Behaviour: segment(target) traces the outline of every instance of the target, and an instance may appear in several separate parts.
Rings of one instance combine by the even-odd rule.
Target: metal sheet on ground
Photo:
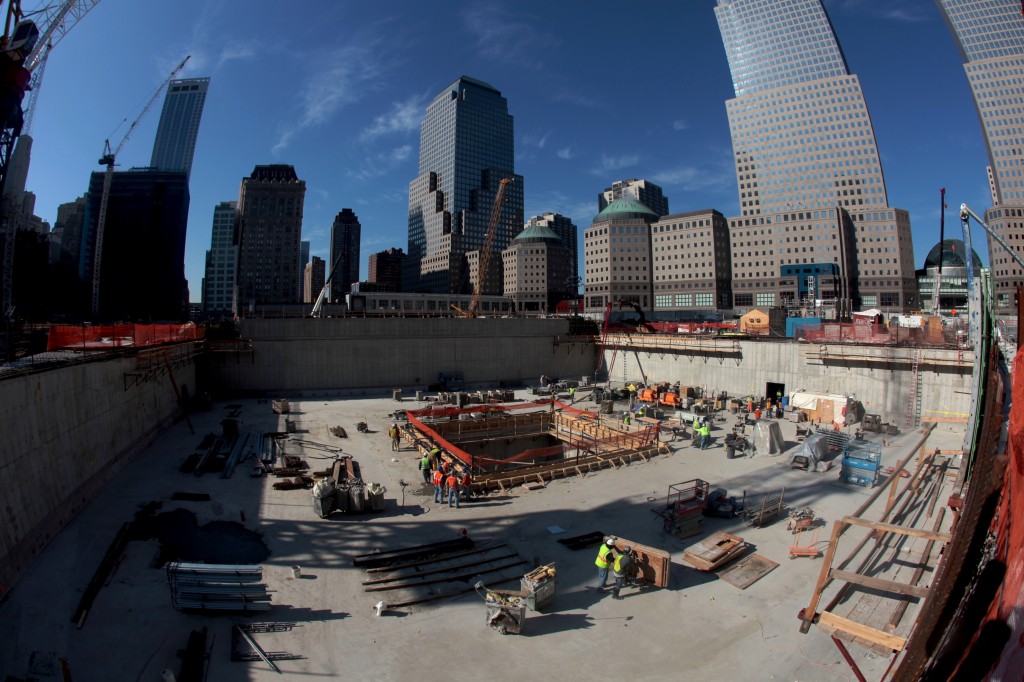
[[[741,589],[745,589],[758,580],[779,566],[779,564],[758,554],[753,554],[718,573],[719,578]]]

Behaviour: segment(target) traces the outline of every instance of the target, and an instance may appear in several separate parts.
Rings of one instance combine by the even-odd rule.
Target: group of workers
[[[461,499],[464,494],[468,500],[472,495],[472,478],[468,467],[460,472],[452,467],[451,462],[446,460],[438,461],[440,454],[440,449],[435,447],[421,457],[419,466],[424,478],[425,483],[432,483],[434,487],[434,503],[443,504],[446,500],[449,507],[458,508]]]
[[[616,538],[610,535],[604,539],[598,553],[595,563],[598,569],[598,584],[595,589],[602,590],[609,588],[607,581],[610,568],[613,573],[615,581],[612,590],[614,599],[623,599],[619,592],[628,581],[632,582],[632,576],[635,565],[632,547],[626,546],[619,552],[616,547]]]

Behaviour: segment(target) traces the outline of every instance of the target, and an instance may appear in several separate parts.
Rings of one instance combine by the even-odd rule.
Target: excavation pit
[[[610,467],[624,466],[638,459],[646,460],[662,452],[664,447],[658,443],[659,426],[656,422],[625,425],[615,419],[553,400],[511,405],[495,404],[465,408],[437,406],[408,413],[411,436],[418,449],[426,455],[435,445],[442,450],[442,456],[459,469],[469,468],[473,476],[473,493],[499,491],[518,485],[545,484],[550,480],[570,475],[584,476],[588,472]]]

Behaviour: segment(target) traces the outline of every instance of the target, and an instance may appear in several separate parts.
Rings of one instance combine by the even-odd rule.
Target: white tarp
[[[775,456],[782,453],[785,445],[780,426],[778,422],[769,420],[762,420],[755,423],[751,437],[751,441],[753,445],[752,457],[767,455]]]
[[[788,459],[789,466],[793,467],[797,458],[805,458],[808,471],[814,471],[819,470],[819,463],[829,454],[829,445],[826,434],[821,433],[814,433],[806,438],[801,447],[794,450],[790,455]],[[799,464],[803,465],[804,461],[800,461]],[[828,469],[827,466],[820,470]]]
[[[836,394],[820,394],[803,391],[796,391],[790,395],[790,408],[816,412],[823,409],[825,403],[831,403],[831,418],[830,422],[845,426],[847,419],[848,408],[854,403],[848,396]]]

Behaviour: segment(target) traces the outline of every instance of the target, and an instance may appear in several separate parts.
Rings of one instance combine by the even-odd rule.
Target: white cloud
[[[640,160],[639,154],[629,154],[616,157],[612,157],[602,154],[599,166],[591,170],[591,173],[595,175],[603,175],[609,172],[620,170],[638,164]]]
[[[731,174],[732,168],[722,168],[714,170],[692,166],[680,166],[678,167],[657,172],[650,177],[652,181],[662,186],[677,188],[685,191],[704,190],[710,190],[723,191],[734,186],[735,176]]]
[[[320,53],[318,58],[304,60],[304,69],[308,73],[298,96],[301,110],[297,118],[283,125],[277,142],[271,150],[275,155],[285,149],[295,135],[326,123],[342,108],[358,101],[373,90],[376,84],[382,82],[382,76],[389,68],[377,58],[381,52],[378,40],[372,39],[360,43],[358,39],[343,47]]]
[[[672,126],[674,130],[684,130],[689,128],[689,124],[686,120],[682,119],[678,119],[673,122]]]
[[[390,111],[383,115],[376,117],[371,125],[362,131],[360,138],[364,141],[371,140],[380,136],[393,133],[405,133],[418,130],[425,115],[425,98],[421,96],[411,96],[403,102],[394,102]]]
[[[593,109],[603,108],[605,104],[580,93],[563,89],[553,95],[552,100],[556,102],[562,102],[572,104],[582,108]]]
[[[514,11],[504,8],[494,2],[478,3],[463,14],[463,20],[467,30],[475,36],[478,52],[483,56],[533,70],[540,70],[545,66],[538,55],[545,54],[553,46],[561,43],[553,34],[545,33],[539,30],[540,21],[518,9]]]
[[[358,181],[365,181],[381,177],[389,173],[398,167],[411,156],[412,145],[403,145],[393,149],[376,153],[363,158],[358,168],[348,171],[346,175],[351,179]]]
[[[534,134],[527,134],[523,136],[522,141],[524,145],[536,147],[540,149],[543,149],[552,133],[549,131],[539,137]]]
[[[557,150],[556,155],[560,158],[566,160],[573,158],[571,147],[567,146]]]
[[[256,50],[254,44],[233,42],[224,46],[221,51],[215,70],[220,68],[224,64],[229,61],[238,60],[248,60],[256,57]]]

